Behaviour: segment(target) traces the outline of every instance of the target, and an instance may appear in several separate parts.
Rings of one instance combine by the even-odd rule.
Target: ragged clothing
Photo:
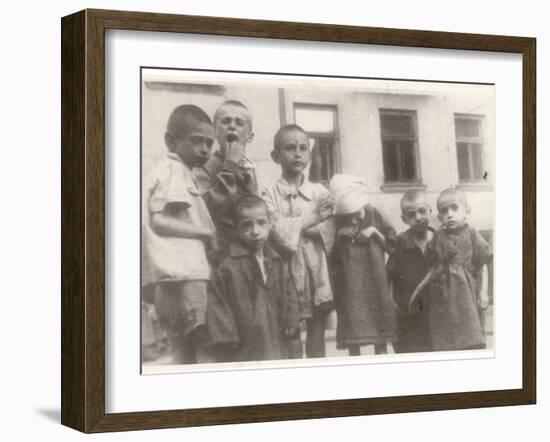
[[[431,351],[431,341],[429,323],[429,296],[421,296],[418,302],[418,307],[414,312],[409,313],[409,302],[412,295],[418,285],[428,273],[429,267],[423,252],[414,239],[414,235],[410,229],[398,235],[395,248],[387,262],[388,275],[392,283],[393,291],[393,298],[398,308],[397,322],[398,328],[398,340],[393,344],[395,351],[399,353],[418,352],[426,352]],[[435,231],[429,227],[428,232],[433,235]]]
[[[175,153],[168,153],[154,168],[149,178],[144,185],[143,192],[146,199],[144,206],[142,234],[143,243],[142,264],[142,286],[159,282],[168,281],[206,280],[210,279],[210,268],[206,255],[205,245],[203,240],[159,235],[152,229],[151,218],[154,213],[170,210],[170,213],[185,222],[214,229],[214,225],[191,171]]]
[[[225,347],[224,353],[230,355],[226,361],[251,361],[284,359],[289,357],[289,341],[285,337],[285,330],[299,328],[299,315],[296,294],[285,264],[279,254],[268,246],[264,248],[264,266],[267,282],[263,280],[260,267],[255,256],[238,243],[231,243],[229,250],[229,255],[214,273],[209,293],[207,311],[207,326],[210,345],[214,348],[221,346]]]
[[[426,258],[431,268],[435,269],[430,284],[430,324],[433,346],[433,350],[455,350],[481,348],[485,347],[485,333],[483,327],[483,318],[478,303],[481,271],[483,266],[489,263],[492,257],[492,249],[482,236],[472,227],[466,224],[460,228],[451,231],[440,228],[426,248]]]
[[[273,222],[272,240],[276,248],[288,256],[290,272],[296,287],[302,318],[310,318],[314,308],[321,307],[331,308],[333,297],[327,259],[327,251],[331,250],[334,242],[335,226],[332,220],[325,221],[317,225],[322,239],[317,241],[301,236],[303,219],[313,213],[319,213],[321,204],[327,199],[329,192],[322,184],[308,182],[305,176],[300,187],[296,188],[281,177],[274,186],[264,190],[261,195],[266,202]]]
[[[390,296],[385,260],[385,248],[373,237],[366,243],[358,243],[347,237],[337,238],[331,259],[334,282],[335,303],[337,314],[337,348],[347,348],[352,345],[382,344],[395,341],[397,337],[396,320],[396,313]],[[372,226],[377,228],[386,240],[386,247],[391,249],[395,245],[396,233],[394,229],[381,213],[371,205],[366,205],[365,210],[365,216],[360,226],[360,231]]]
[[[217,264],[227,256],[229,249],[229,244],[234,238],[235,227],[232,206],[234,202],[243,195],[256,194],[257,190],[257,182],[254,163],[244,155],[238,164],[231,161],[225,161],[220,152],[216,151],[203,167],[195,168],[193,172],[217,230],[220,250]]]

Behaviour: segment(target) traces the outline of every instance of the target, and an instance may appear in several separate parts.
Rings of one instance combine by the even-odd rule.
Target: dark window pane
[[[474,179],[479,180],[483,179],[484,169],[483,171],[482,144],[471,144],[472,168],[473,166],[472,177]]]
[[[455,118],[455,134],[457,138],[463,137],[476,138],[481,137],[480,124],[480,120],[471,118]]]
[[[397,155],[397,142],[389,141],[383,141],[383,152],[384,172],[386,181],[398,181],[398,169],[399,165]]]
[[[393,136],[405,136],[414,137],[414,131],[412,115],[408,114],[381,114],[381,123],[382,135],[390,137]]]
[[[457,157],[459,177],[460,180],[468,180],[470,179],[468,145],[468,143],[457,143]]]
[[[313,144],[309,177],[310,181],[314,182],[329,181],[334,173],[333,155],[334,139],[332,138],[318,137],[312,137]]]
[[[402,159],[401,163],[402,175],[402,179],[405,181],[412,181],[416,180],[416,162],[415,147],[415,143],[411,141],[400,141]]]

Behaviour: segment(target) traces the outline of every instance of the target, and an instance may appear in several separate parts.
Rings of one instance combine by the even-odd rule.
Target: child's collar
[[[297,188],[289,183],[285,178],[281,176],[278,182],[278,187],[280,192],[284,197],[288,197],[289,195],[293,195],[297,192],[307,200],[313,200],[313,184],[308,180],[304,174],[302,174],[302,181],[301,185]]]

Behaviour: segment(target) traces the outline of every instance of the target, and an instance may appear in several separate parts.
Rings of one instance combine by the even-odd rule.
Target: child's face
[[[271,227],[271,222],[266,207],[262,205],[259,205],[255,207],[241,209],[238,219],[237,226],[237,233],[239,238],[246,248],[250,250],[255,251],[262,249],[268,238]]]
[[[170,133],[166,133],[166,141],[170,150],[178,155],[187,166],[192,167],[202,166],[209,159],[214,141],[214,133],[212,125],[204,122],[193,121],[182,136],[176,137]]]
[[[426,232],[428,227],[431,214],[431,209],[424,197],[419,197],[412,201],[407,201],[402,207],[402,213],[401,217],[403,222],[409,226],[414,232]]]
[[[339,222],[342,226],[349,227],[359,227],[363,221],[365,217],[365,209],[361,208],[360,210],[348,214],[344,214],[338,215]]]
[[[310,162],[311,158],[311,153],[309,147],[309,137],[304,133],[297,130],[293,130],[285,133],[281,136],[279,144],[272,154],[274,161],[280,164],[283,171],[294,175],[301,174]]]
[[[251,125],[251,116],[248,110],[236,105],[226,104],[217,109],[214,122],[216,137],[222,151],[225,151],[228,142],[237,142],[243,146],[245,146],[252,141],[254,134]]]
[[[464,225],[466,221],[466,218],[469,212],[469,208],[461,198],[457,198],[453,195],[449,195],[438,202],[438,218],[445,229],[452,230],[458,229]]]

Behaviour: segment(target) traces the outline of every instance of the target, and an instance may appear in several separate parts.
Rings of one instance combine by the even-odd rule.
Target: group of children
[[[328,316],[334,308],[337,314],[336,347],[348,350],[349,355],[359,355],[361,346],[374,345],[375,353],[385,353],[389,342],[397,352],[472,349],[485,347],[483,311],[488,305],[486,267],[492,256],[489,244],[466,222],[469,209],[465,194],[453,187],[442,192],[436,202],[441,227],[436,231],[429,226],[432,211],[423,191],[406,191],[401,200],[402,221],[410,227],[398,236],[388,220],[369,201],[366,184],[359,178],[344,174],[334,175],[328,187],[310,182],[304,172],[312,159],[308,134],[298,125],[286,125],[275,133],[271,158],[281,169],[280,179],[259,193],[253,162],[246,155],[246,148],[254,136],[251,113],[242,102],[226,100],[216,111],[212,119],[195,105],[179,105],[169,117],[165,137],[168,154],[157,164],[143,190],[147,200],[143,226],[142,283],[171,347],[174,363],[234,362],[299,358],[305,357],[325,357],[325,328]],[[211,153],[216,140],[220,150]],[[305,347],[301,340],[305,330]]]

